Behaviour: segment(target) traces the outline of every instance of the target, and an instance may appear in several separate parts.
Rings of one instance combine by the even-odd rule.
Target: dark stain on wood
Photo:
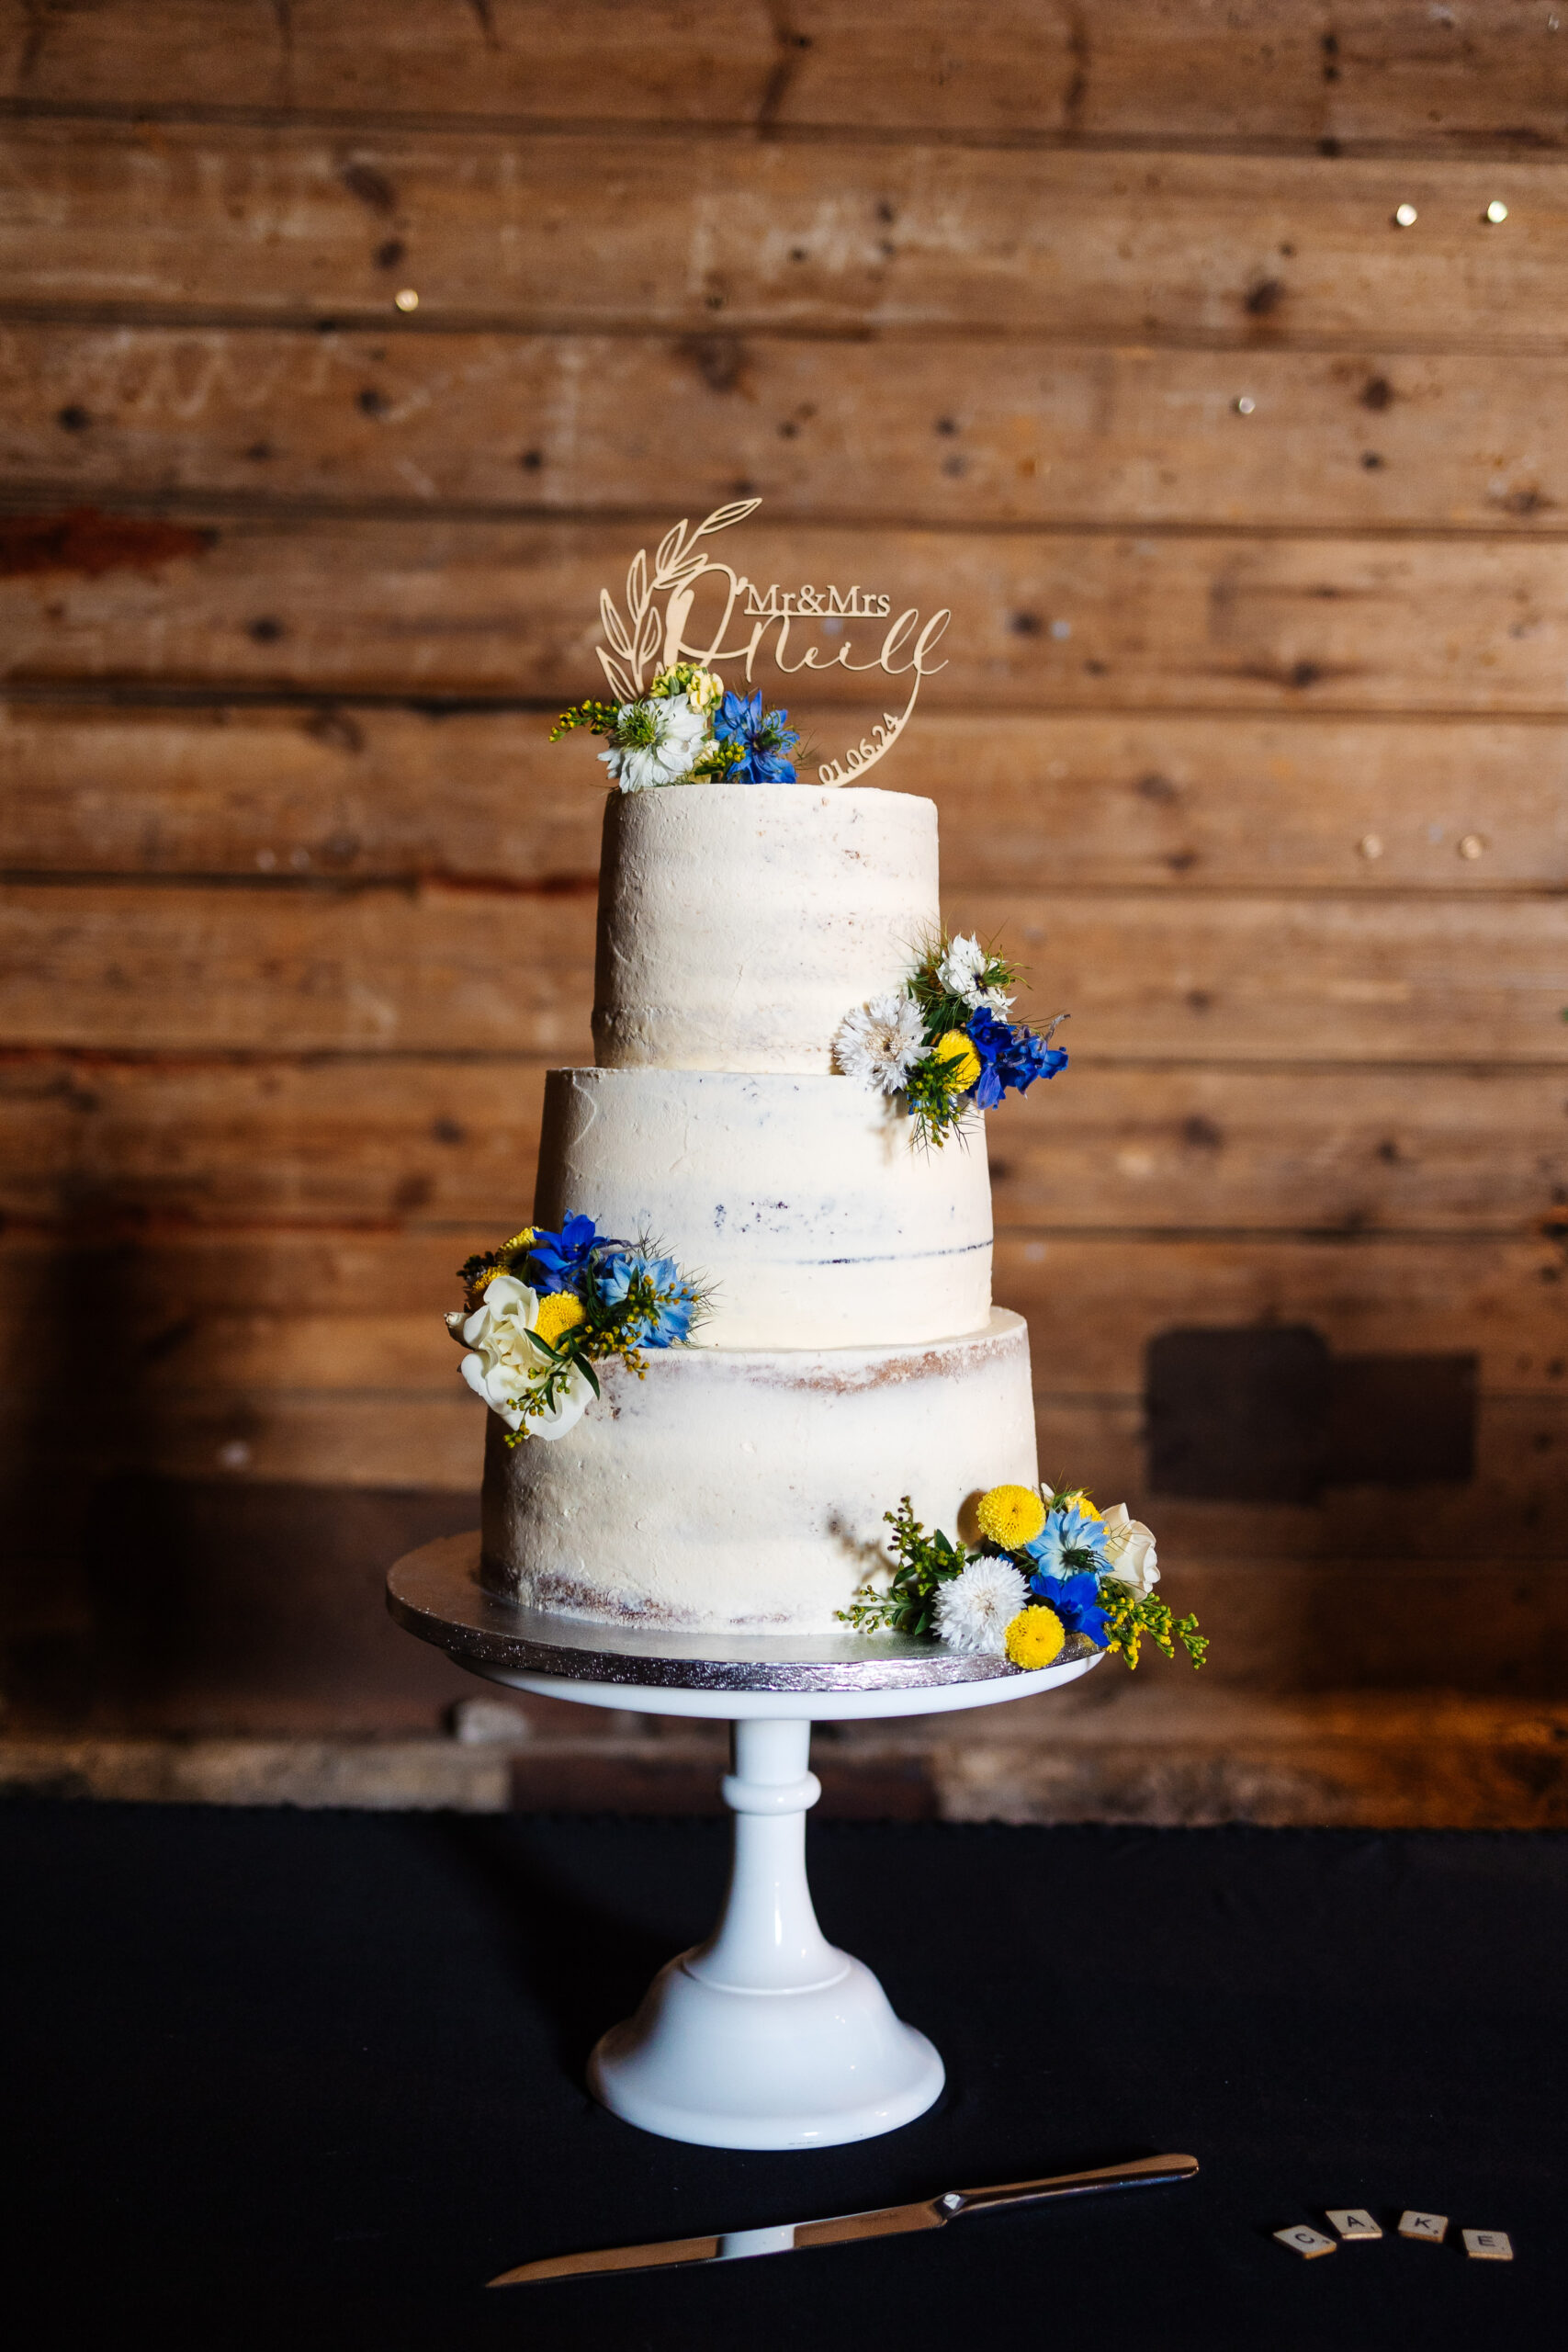
[[[94,578],[115,570],[152,571],[174,559],[204,554],[216,542],[218,532],[158,519],[110,514],[92,506],[58,514],[0,515],[0,577],[63,572]]]

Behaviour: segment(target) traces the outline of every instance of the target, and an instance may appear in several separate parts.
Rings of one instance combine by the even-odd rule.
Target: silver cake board
[[[433,1542],[400,1560],[388,1576],[388,1609],[400,1624],[482,1678],[536,1693],[601,1707],[730,1721],[733,1765],[720,1785],[733,1817],[731,1880],[714,1934],[661,1969],[635,2016],[604,2035],[589,2064],[589,2087],[611,2111],[640,2128],[681,2142],[741,2149],[802,2149],[862,2140],[898,2127],[928,2110],[944,2086],[942,2060],[924,2035],[897,2018],[872,1971],[828,1943],[817,1922],[805,1870],[805,1815],[821,1791],[807,1764],[811,1722],[952,1712],[1036,1694],[1078,1679],[1103,1655],[1072,1635],[1057,1662],[1036,1672],[904,1636],[724,1636],[592,1623],[526,1609],[483,1588],[479,1532]]]

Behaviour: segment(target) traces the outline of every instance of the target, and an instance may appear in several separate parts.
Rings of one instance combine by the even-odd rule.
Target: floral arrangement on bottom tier
[[[1073,1634],[1100,1651],[1113,1650],[1134,1669],[1145,1636],[1168,1659],[1180,1643],[1196,1668],[1208,1649],[1194,1615],[1179,1618],[1153,1592],[1159,1575],[1153,1532],[1119,1504],[1102,1514],[1082,1488],[1064,1492],[1004,1484],[984,1494],[976,1510],[981,1539],[975,1546],[956,1544],[939,1531],[929,1532],[914,1516],[909,1497],[886,1514],[897,1565],[886,1590],[868,1581],[840,1618],[863,1633],[890,1631],[935,1638],[969,1654],[1005,1656],[1016,1668],[1033,1671],[1054,1663]]]
[[[633,1244],[601,1235],[590,1216],[573,1216],[557,1232],[528,1227],[493,1250],[471,1257],[458,1271],[466,1288],[466,1306],[445,1317],[451,1335],[468,1350],[459,1367],[462,1376],[507,1425],[509,1447],[533,1437],[554,1441],[571,1429],[601,1392],[594,1363],[616,1356],[642,1378],[646,1370],[645,1351],[686,1342],[707,1308],[708,1293],[647,1238]]]
[[[1065,1014],[1057,1014],[1041,1033],[1009,1020],[1019,969],[973,934],[949,938],[944,933],[926,947],[900,989],[874,1000],[846,1015],[834,1042],[834,1066],[840,1072],[886,1095],[901,1096],[921,1145],[941,1147],[972,1111],[994,1108],[1009,1090],[1023,1093],[1039,1078],[1050,1079],[1067,1065],[1068,1055],[1050,1042]]]

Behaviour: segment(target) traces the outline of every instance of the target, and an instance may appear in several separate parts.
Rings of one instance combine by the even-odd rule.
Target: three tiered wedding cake
[[[946,1148],[920,1148],[900,1103],[834,1069],[834,1046],[847,1010],[900,991],[924,944],[939,937],[937,811],[930,800],[875,789],[783,784],[698,783],[609,797],[600,881],[594,1067],[548,1074],[533,1230],[557,1234],[576,1217],[689,1268],[706,1310],[682,1344],[596,1364],[601,1394],[548,1443],[491,1417],[483,1487],[483,1576],[491,1588],[563,1615],[696,1631],[829,1634],[866,1578],[886,1566],[884,1519],[890,1498],[910,1496],[917,1516],[951,1523],[957,1504],[1003,1482],[1037,1485],[1027,1330],[1020,1316],[991,1306],[991,1212],[983,1120],[973,1113]]]

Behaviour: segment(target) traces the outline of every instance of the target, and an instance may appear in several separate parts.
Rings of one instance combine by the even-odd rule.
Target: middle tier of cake
[[[553,1229],[570,1214],[589,1215],[602,1231],[628,1241],[649,1238],[712,1289],[711,1310],[694,1336],[698,1348],[811,1349],[919,1343],[982,1329],[990,1313],[992,1222],[984,1125],[979,1118],[940,1151],[915,1148],[908,1117],[891,1102],[841,1077],[582,1067],[547,1073],[535,1220]]]

